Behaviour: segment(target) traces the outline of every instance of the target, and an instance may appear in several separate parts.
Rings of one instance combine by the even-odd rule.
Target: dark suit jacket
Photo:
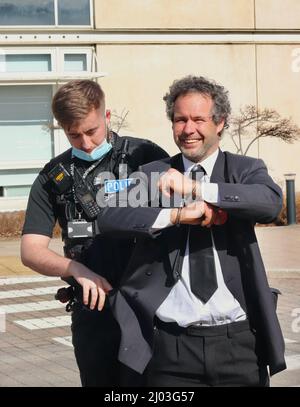
[[[284,342],[277,316],[273,298],[267,280],[265,271],[254,230],[255,222],[267,223],[272,221],[279,213],[282,203],[281,190],[270,177],[262,160],[242,156],[220,151],[210,181],[218,184],[220,201],[220,207],[228,212],[228,220],[223,226],[213,226],[212,231],[225,282],[228,288],[244,309],[262,347],[262,356],[272,375],[286,368],[284,357]],[[134,251],[119,288],[111,293],[110,300],[116,318],[120,325],[122,337],[119,355],[120,361],[142,374],[151,357],[153,341],[153,319],[156,311],[167,296],[175,282],[174,274],[181,266],[180,243],[185,233],[185,225],[178,227],[173,226],[158,231],[151,228],[161,209],[156,207],[158,200],[158,192],[148,203],[148,207],[128,208],[105,208],[98,218],[100,232],[121,236],[136,236],[136,242]],[[183,171],[182,155],[178,154],[174,157],[151,163],[141,167],[149,180],[151,172],[165,172],[171,167]]]

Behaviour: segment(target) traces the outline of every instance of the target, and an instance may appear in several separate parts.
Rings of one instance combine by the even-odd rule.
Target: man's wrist
[[[171,210],[170,219],[171,222],[174,226],[177,222],[177,219],[179,208],[174,208]]]

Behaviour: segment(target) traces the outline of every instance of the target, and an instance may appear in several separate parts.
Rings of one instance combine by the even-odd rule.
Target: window
[[[35,85],[27,86],[18,85],[20,86],[4,86],[0,87],[0,142],[1,146],[0,155],[1,168],[6,167],[6,169],[0,169],[0,184],[4,190],[3,197],[13,197],[27,195],[30,187],[39,170],[27,169],[15,169],[19,165],[30,165],[30,163],[48,161],[53,155],[53,131],[49,130],[49,124],[52,119],[51,110],[52,86]]]
[[[54,1],[44,0],[0,0],[0,25],[5,25],[10,26],[14,25],[18,26],[25,25],[55,25],[54,8]]]
[[[78,71],[76,72],[83,71],[87,71],[87,58],[86,54],[74,54],[76,53],[70,54],[69,53],[64,55],[64,71],[67,72],[71,71],[73,72]]]
[[[90,4],[89,0],[61,0],[57,2],[58,8],[58,25],[90,25]]]
[[[57,90],[58,82],[65,82],[73,77],[82,78],[90,78],[101,75],[94,72],[94,66],[93,47],[77,47],[19,47],[1,49],[0,60],[0,198],[2,204],[8,199],[23,199],[27,197],[33,182],[41,168],[55,155],[59,154],[70,147],[62,130],[55,128],[51,108],[51,103],[54,92]]]
[[[0,59],[3,59],[1,72],[47,72],[52,70],[51,59],[51,54],[8,54]]]
[[[0,136],[0,142],[1,146],[0,155],[0,160],[2,164],[8,161],[18,161],[47,160],[51,158],[53,154],[51,135],[48,130],[47,125],[51,119],[51,108],[52,86],[37,85],[25,86],[20,85],[18,86],[6,86],[0,87],[0,125],[1,129]]]
[[[31,186],[39,171],[39,169],[31,170],[26,170],[0,170],[0,186],[1,184],[0,191],[0,196],[7,198],[24,197],[29,195],[30,190]],[[1,194],[2,190],[2,196]]]
[[[92,9],[91,4],[91,0],[0,0],[0,26],[63,26],[91,26],[91,13]]]

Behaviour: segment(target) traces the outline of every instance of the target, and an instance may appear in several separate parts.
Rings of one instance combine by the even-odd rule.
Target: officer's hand
[[[106,294],[113,288],[106,279],[93,272],[82,264],[75,261],[71,261],[69,272],[82,287],[83,289],[83,304],[88,305],[90,298],[90,309],[94,309],[98,300],[98,310],[101,311],[104,305]]]

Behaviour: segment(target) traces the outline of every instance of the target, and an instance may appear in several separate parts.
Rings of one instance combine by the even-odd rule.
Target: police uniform
[[[94,222],[83,209],[76,196],[74,185],[83,180],[93,186],[96,192],[99,187],[103,188],[102,173],[107,172],[114,173],[117,179],[120,161],[127,164],[128,174],[136,170],[140,165],[167,157],[167,153],[157,145],[147,140],[129,137],[119,137],[116,133],[112,133],[111,140],[113,147],[100,161],[88,162],[72,156],[72,149],[68,150],[50,161],[39,174],[32,186],[29,198],[23,230],[23,234],[38,234],[52,237],[53,229],[57,220],[62,230],[65,256],[84,264],[94,272],[106,278],[113,287],[117,286],[120,277],[126,266],[130,256],[133,241],[98,235],[91,237],[70,237],[70,223],[83,221]],[[92,310],[82,304],[82,293],[81,286],[72,278],[67,281],[74,286],[75,300],[72,304],[72,338],[76,360],[78,365],[83,386],[113,386],[120,385],[119,378],[120,368],[124,369],[117,360],[120,338],[119,327],[113,317],[107,301],[102,311]],[[50,176],[58,164],[62,164],[72,179],[73,184],[62,195],[57,189]],[[127,375],[130,386],[131,374],[128,370]],[[124,153],[124,141],[126,141],[126,150]]]

